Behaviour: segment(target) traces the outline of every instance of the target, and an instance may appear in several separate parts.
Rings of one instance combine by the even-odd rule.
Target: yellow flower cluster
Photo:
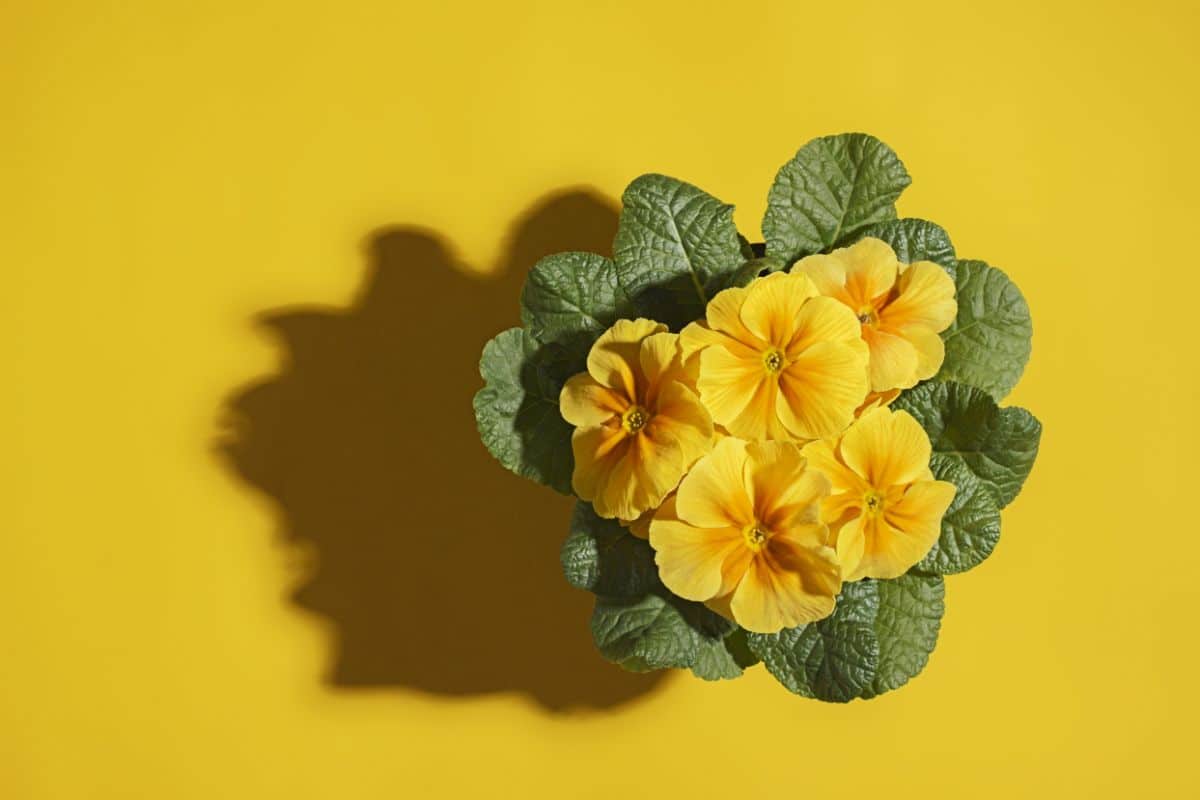
[[[644,319],[619,321],[596,341],[588,356],[587,371],[567,381],[560,398],[561,415],[573,425],[574,491],[603,517],[617,519],[651,542],[662,582],[679,597],[702,602],[751,631],[771,633],[830,615],[843,581],[898,577],[919,561],[938,538],[941,519],[954,496],[954,484],[932,479],[929,438],[909,414],[886,407],[900,391],[936,374],[945,356],[940,336],[957,314],[954,283],[938,265],[928,262],[901,264],[888,244],[869,237],[848,248],[802,259],[792,268],[719,293],[709,302],[704,319],[673,335],[663,324]]]

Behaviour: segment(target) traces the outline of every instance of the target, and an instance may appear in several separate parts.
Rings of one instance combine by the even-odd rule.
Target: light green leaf
[[[793,693],[830,702],[846,702],[857,697],[870,686],[876,672],[879,656],[879,645],[873,625],[879,606],[877,582],[866,580],[844,585],[833,614],[824,620],[771,634],[749,633],[747,639],[750,649],[761,659],[770,673]]]
[[[934,451],[960,461],[990,490],[1001,509],[1017,496],[1036,459],[1041,433],[1041,423],[1026,410],[1015,407],[1001,409],[987,393],[975,387],[956,383],[929,381],[903,393],[893,402],[892,409],[908,411],[920,422],[930,438]]]
[[[615,265],[611,260],[597,254],[581,252],[567,252],[549,256],[540,260],[528,273],[521,297],[521,319],[535,339],[543,343],[556,342],[577,357],[584,357],[594,340],[618,319],[629,314],[628,303],[618,283]]]
[[[905,265],[920,261],[928,261],[942,265],[953,277],[956,260],[954,248],[947,232],[935,223],[913,218],[886,221],[868,226],[839,242],[839,246],[846,246],[866,237],[877,238],[889,244],[896,253],[899,261]]]
[[[944,609],[944,581],[939,575],[919,575],[910,573],[895,579],[875,582],[878,594],[878,606],[874,621],[874,630],[878,643],[878,664],[873,679],[861,694],[867,699],[902,686],[923,669],[936,644]]]
[[[931,468],[936,479],[952,482],[958,490],[942,520],[940,538],[915,569],[925,573],[952,574],[964,572],[976,566],[986,559],[994,549],[1000,537],[1000,510],[993,494],[960,459],[936,452],[931,458]]]
[[[912,181],[896,154],[881,141],[866,134],[857,133],[822,137],[809,142],[779,171],[768,197],[768,208],[763,224],[767,255],[776,257],[789,264],[804,256],[823,251],[873,224],[895,218],[894,201]]]
[[[1019,381],[1031,351],[1032,324],[1029,309],[1020,291],[1004,272],[981,261],[958,261],[954,271],[957,287],[958,314],[956,319],[942,335],[947,355],[936,379],[964,383],[981,388],[998,400],[1003,399]]]
[[[635,536],[617,521],[597,516],[591,504],[580,500],[575,506],[570,525],[570,532],[562,547],[560,556],[565,576],[571,585],[601,595],[627,597],[639,597],[660,586],[653,551],[648,542]]]
[[[670,177],[652,174],[639,177],[630,184],[622,196],[623,207],[614,244],[614,260],[620,285],[639,314],[678,327],[702,316],[706,303],[744,261],[741,243],[732,219],[733,208],[698,188]]]
[[[561,350],[551,345],[540,345],[525,329],[515,328],[500,333],[485,346],[480,363],[480,372],[486,385],[475,394],[473,405],[480,437],[489,452],[505,467],[517,474],[549,486],[564,494],[570,494],[573,460],[570,440],[572,429],[559,413],[559,394],[568,372]]]
[[[706,651],[714,645],[718,645],[734,626],[700,604],[682,600],[669,594],[665,590],[635,598],[598,597],[591,622],[594,641],[605,658],[633,671],[646,671],[671,667],[690,668],[698,664],[704,649],[703,662],[700,666],[701,677],[722,677],[716,672],[727,671],[718,654]]]

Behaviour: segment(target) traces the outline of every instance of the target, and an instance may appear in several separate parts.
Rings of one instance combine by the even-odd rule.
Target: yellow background
[[[835,3],[714,3],[78,2],[47,0],[0,7],[0,327],[2,476],[0,494],[0,795],[7,798],[766,797],[866,794],[894,797],[1177,797],[1194,790],[1197,576],[1196,360],[1199,14],[1188,2]],[[521,274],[544,249],[600,242],[611,233],[613,197],[640,171],[674,173],[737,205],[740,229],[755,238],[773,172],[809,137],[848,130],[868,130],[896,148],[915,178],[899,209],[945,225],[962,255],[1002,265],[1025,292],[1035,317],[1034,358],[1013,398],[1045,422],[1041,456],[1021,498],[1005,511],[1002,544],[982,568],[948,580],[948,611],[930,667],[908,687],[873,702],[832,707],[791,697],[759,669],[740,681],[710,686],[684,675],[639,680],[614,673],[587,649],[587,598],[560,581],[556,561],[570,504],[493,466],[476,442],[469,404],[479,346],[514,319]],[[441,618],[468,634],[440,635]]]

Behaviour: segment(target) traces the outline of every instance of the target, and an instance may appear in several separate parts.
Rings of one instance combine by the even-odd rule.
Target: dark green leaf
[[[719,673],[728,671],[726,660],[709,649],[714,645],[721,646],[721,640],[732,630],[733,625],[700,604],[678,599],[664,590],[636,598],[598,597],[591,621],[593,637],[598,648],[605,658],[633,671],[645,671],[670,667],[689,668],[699,665],[701,677],[723,677]]]
[[[993,494],[960,459],[936,452],[931,459],[931,467],[935,478],[953,483],[957,489],[955,496],[942,520],[940,537],[931,550],[916,567],[922,573],[951,574],[964,572],[978,565],[991,554],[1000,537],[1000,510]]]
[[[940,575],[918,575],[910,573],[895,579],[876,582],[878,594],[878,607],[874,622],[874,630],[878,643],[878,664],[873,679],[862,693],[862,697],[869,698],[900,687],[923,669],[936,644],[944,609],[944,583]]]
[[[628,303],[618,283],[615,265],[610,259],[592,253],[568,252],[549,256],[539,261],[528,274],[521,298],[521,318],[534,338],[543,343],[556,342],[575,355],[583,357],[597,337],[620,318],[629,315]]]
[[[750,633],[747,637],[750,648],[763,662],[772,675],[793,693],[830,702],[846,702],[857,697],[870,686],[876,672],[879,656],[879,646],[873,625],[879,606],[879,595],[876,581],[865,580],[844,585],[833,614],[824,620],[771,634]]]
[[[473,405],[480,437],[488,450],[502,465],[517,474],[549,486],[565,494],[570,494],[573,465],[571,442],[572,427],[561,417],[559,410],[559,394],[568,372],[561,352],[557,347],[540,345],[525,329],[513,328],[501,333],[485,345],[480,364],[480,372],[486,385],[475,394]]]
[[[990,490],[1001,509],[1017,496],[1036,459],[1041,433],[1041,423],[1026,410],[1015,407],[1001,409],[987,393],[975,387],[956,383],[931,381],[904,392],[893,402],[892,409],[908,411],[920,422],[930,438],[934,451],[960,461]]]
[[[777,259],[769,257],[749,259],[737,270],[729,275],[726,284],[720,288],[744,287],[757,278],[784,269],[785,265]]]
[[[934,223],[919,219],[907,218],[887,221],[868,226],[839,242],[839,246],[846,246],[866,237],[878,238],[889,244],[896,253],[899,261],[905,265],[920,261],[929,261],[942,265],[953,277],[956,260],[954,248],[946,231]]]
[[[1002,271],[983,262],[966,260],[957,262],[955,270],[958,310],[957,318],[942,335],[947,355],[936,379],[964,383],[984,389],[997,400],[1003,399],[1019,381],[1031,351],[1032,324],[1029,309],[1020,291]]]
[[[866,134],[857,133],[823,137],[809,142],[779,171],[768,197],[768,208],[763,224],[767,253],[789,264],[804,256],[823,251],[875,223],[896,218],[894,202],[911,181],[903,165],[894,152],[879,140]]]
[[[627,188],[622,198],[623,206],[614,245],[614,258],[619,283],[639,314],[679,327],[703,315],[705,304],[744,262],[739,236],[732,219],[733,208],[696,187],[670,177],[652,174],[639,177]]]
[[[653,551],[647,542],[635,536],[615,520],[601,518],[595,514],[591,504],[581,501],[576,504],[571,520],[570,532],[562,547],[560,556],[565,576],[571,585],[602,595],[625,597],[638,597],[656,588],[660,584]]]

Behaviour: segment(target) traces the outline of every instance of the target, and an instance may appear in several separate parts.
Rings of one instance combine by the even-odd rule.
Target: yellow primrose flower
[[[811,466],[828,477],[832,484],[832,494],[822,502],[821,517],[830,527],[845,581],[863,578],[893,579],[903,574],[925,556],[939,537],[941,520],[956,491],[953,483],[934,480],[929,466],[931,446],[925,431],[909,413],[881,407],[870,410],[835,442],[812,442],[802,449]]]
[[[680,336],[685,352],[701,351],[698,391],[714,421],[734,436],[748,440],[806,440],[836,435],[852,421],[854,411],[868,391],[867,348],[861,337],[859,323],[852,312],[834,299],[819,297],[816,286],[806,276],[775,273],[753,281],[748,287],[723,290],[708,304],[705,321],[689,324]]]
[[[890,405],[900,394],[901,390],[897,388],[881,392],[870,392],[862,403],[855,412],[855,419],[859,418],[869,411],[881,406],[885,407]]]
[[[793,274],[805,274],[813,280],[822,295],[835,298],[851,309],[861,323],[862,336],[869,346],[871,389],[877,392],[895,388],[908,388],[936,374],[945,358],[944,344],[939,334],[951,324],[957,315],[954,282],[942,267],[928,260],[900,265],[892,248],[882,240],[867,237],[850,247],[836,250],[827,255],[813,255],[800,260],[792,269]]]
[[[841,574],[835,551],[828,545],[829,529],[819,521],[819,503],[829,492],[829,479],[807,467],[798,445],[788,442],[747,442],[731,437],[720,440],[710,454],[699,460],[681,483],[675,495],[664,503],[650,523],[650,538],[663,583],[679,597],[704,602],[748,630],[767,634],[823,618],[832,613],[841,584]]]
[[[682,363],[677,334],[668,333],[665,325],[647,319],[620,320],[594,343],[587,358],[587,372],[570,377],[560,395],[561,416],[576,427],[571,439],[574,458],[573,489],[580,498],[592,502],[598,516],[633,520],[661,503],[695,461],[710,450],[713,432],[710,416],[688,384],[688,368]]]

